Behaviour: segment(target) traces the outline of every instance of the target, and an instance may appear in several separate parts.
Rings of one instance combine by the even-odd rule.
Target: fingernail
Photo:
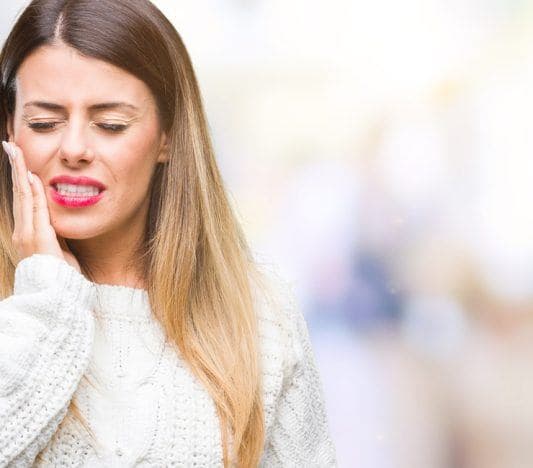
[[[33,178],[33,174],[28,169],[28,179],[30,184],[33,184],[34,180]]]
[[[2,141],[2,145],[4,149],[4,150],[8,155],[11,160],[12,158],[12,149],[10,144],[5,141]]]

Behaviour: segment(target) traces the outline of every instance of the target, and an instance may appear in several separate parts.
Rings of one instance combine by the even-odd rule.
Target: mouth
[[[105,189],[93,186],[79,185],[75,188],[71,186],[66,188],[63,184],[51,184],[51,186],[55,192],[63,196],[67,197],[80,198],[84,198],[96,196],[105,191]]]
[[[51,184],[51,198],[53,202],[63,207],[71,209],[76,209],[88,207],[96,204],[100,202],[104,196],[105,189],[85,186],[82,189],[81,186],[72,186],[66,187],[62,184]]]
[[[100,193],[106,189],[106,185],[99,181],[99,180],[92,177],[84,176],[73,176],[66,174],[62,174],[54,177],[48,182],[50,186],[54,188],[55,191],[60,192],[66,195],[75,196],[79,194],[85,195],[86,194]]]

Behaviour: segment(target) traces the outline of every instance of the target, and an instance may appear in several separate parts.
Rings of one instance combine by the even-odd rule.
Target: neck
[[[91,281],[102,284],[118,285],[146,289],[138,254],[138,248],[144,239],[144,223],[138,223],[136,227],[129,224],[124,233],[120,230],[107,232],[101,235],[87,239],[69,239],[68,243],[83,269],[88,272]]]

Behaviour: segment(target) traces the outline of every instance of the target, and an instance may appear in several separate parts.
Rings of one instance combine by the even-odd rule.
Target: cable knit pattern
[[[304,316],[296,304],[293,288],[274,272],[269,272],[270,286],[276,294],[275,302],[256,300],[262,305],[259,309],[260,329],[265,386],[264,391],[266,434],[265,448],[260,464],[261,468],[280,467],[295,467],[317,468],[337,466],[335,449],[329,434],[329,429],[325,410],[323,391],[315,360],[307,327]]]
[[[70,400],[88,363],[93,340],[94,328],[93,318],[89,312],[94,303],[94,286],[65,261],[50,255],[35,255],[18,263],[15,274],[14,294],[0,302],[0,466],[30,466],[38,452],[48,443],[66,412]]]
[[[180,351],[167,342],[161,325],[152,317],[147,290],[92,283],[64,261],[50,255],[36,254],[19,262],[16,269],[14,294],[0,303],[0,466],[19,467],[41,466],[106,467],[222,467],[221,433],[214,402],[180,356]],[[266,432],[266,440],[260,467],[336,467],[335,451],[329,435],[321,386],[304,317],[296,306],[290,289],[279,277],[272,275],[272,286],[277,290],[277,301],[257,296]],[[94,442],[82,428],[69,418],[60,426],[73,395],[84,418],[97,438]]]

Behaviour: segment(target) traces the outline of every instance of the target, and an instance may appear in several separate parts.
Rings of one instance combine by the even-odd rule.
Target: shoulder
[[[262,284],[253,288],[254,298],[258,323],[259,337],[263,352],[271,353],[276,349],[283,349],[285,357],[289,358],[284,363],[285,370],[293,364],[292,360],[296,359],[298,354],[298,333],[303,317],[297,302],[293,284],[283,277],[275,267],[262,267],[261,272]]]
[[[261,285],[254,284],[253,292],[258,323],[258,335],[263,381],[265,404],[267,411],[267,426],[268,422],[269,405],[274,408],[280,395],[302,362],[305,342],[301,339],[302,333],[307,331],[306,323],[296,299],[294,284],[282,276],[275,267],[261,267]]]

